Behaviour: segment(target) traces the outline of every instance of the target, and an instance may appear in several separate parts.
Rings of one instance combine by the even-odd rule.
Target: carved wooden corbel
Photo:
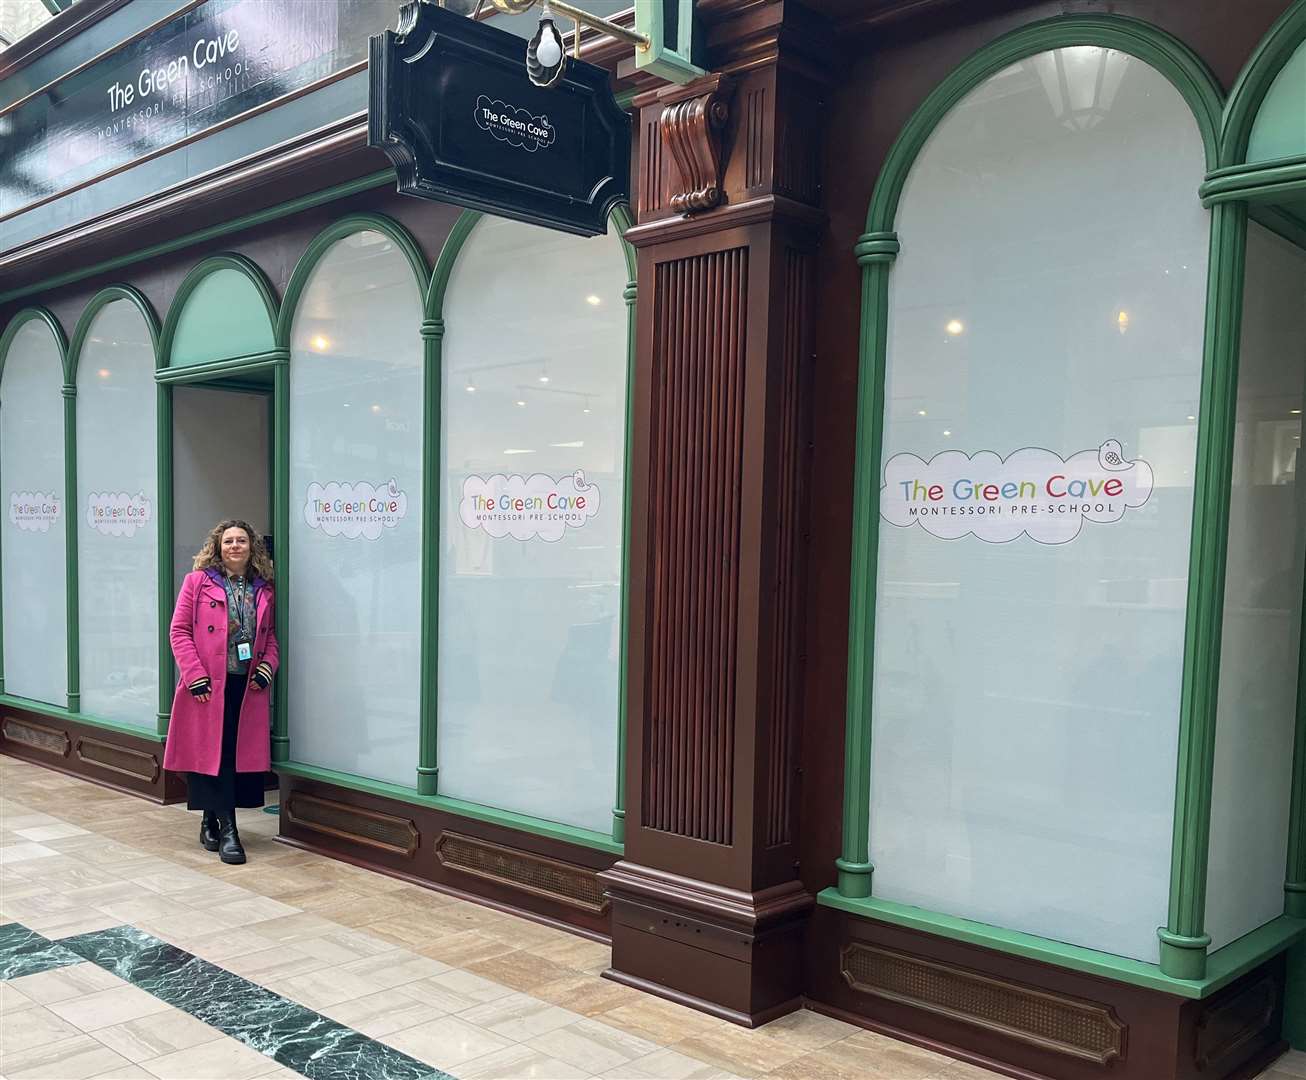
[[[670,198],[670,208],[679,213],[690,213],[710,209],[721,203],[725,158],[723,143],[733,86],[728,76],[713,74],[681,87],[669,88],[658,95],[664,105],[659,124],[662,141],[674,161],[679,177]]]

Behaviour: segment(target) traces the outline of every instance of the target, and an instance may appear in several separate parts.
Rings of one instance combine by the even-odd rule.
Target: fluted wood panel
[[[645,122],[640,156],[642,165],[639,190],[639,204],[641,217],[646,214],[662,208],[662,138],[659,121],[653,120]]]
[[[778,375],[779,468],[773,524],[776,531],[775,629],[771,665],[771,701],[767,766],[768,796],[765,811],[765,844],[770,848],[792,840],[792,807],[795,787],[794,734],[795,714],[798,704],[800,668],[797,652],[797,621],[800,615],[798,557],[801,522],[800,478],[803,453],[802,360],[807,348],[807,313],[810,300],[811,255],[790,248],[785,255],[782,301],[783,307],[781,365]]]
[[[747,249],[735,248],[658,264],[655,279],[651,464],[649,498],[649,603],[651,614],[647,663],[643,815],[645,827],[726,845],[732,842],[737,641],[747,277]]]

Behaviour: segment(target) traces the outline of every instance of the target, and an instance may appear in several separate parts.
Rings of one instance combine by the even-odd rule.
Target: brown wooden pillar
[[[798,739],[803,676],[803,493],[808,441],[805,385],[812,360],[813,254],[821,233],[819,140],[823,57],[804,12],[791,4],[700,4],[700,10],[728,15],[709,30],[714,73],[690,85],[653,90],[639,96],[638,224],[626,234],[639,251],[628,672],[627,826],[624,859],[602,876],[613,903],[613,962],[607,976],[752,1026],[796,1007],[801,992],[802,934],[813,903],[797,874]]]

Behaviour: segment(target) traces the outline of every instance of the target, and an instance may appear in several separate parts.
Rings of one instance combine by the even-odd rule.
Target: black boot
[[[219,840],[217,820],[216,815],[211,811],[205,810],[203,814],[200,830],[200,843],[208,851],[219,851]]]
[[[230,864],[242,864],[246,862],[246,856],[238,834],[234,812],[229,814],[218,814],[217,819],[219,834],[219,854],[222,862]]]

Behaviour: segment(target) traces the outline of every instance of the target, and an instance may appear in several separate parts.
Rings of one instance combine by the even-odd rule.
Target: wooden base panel
[[[186,786],[183,777],[162,769],[163,743],[99,727],[3,705],[0,709],[0,752],[57,771],[160,804],[174,803],[186,799]]]
[[[608,941],[610,910],[597,876],[614,863],[616,856],[573,844],[455,816],[445,812],[300,777],[281,776],[280,840],[286,843],[392,876],[603,941]]]
[[[805,956],[808,1005],[816,1010],[1024,1080],[1088,1080],[1108,1074],[1121,1080],[1240,1080],[1255,1076],[1285,1048],[1281,1038],[1286,970],[1284,956],[1275,957],[1204,1000],[1191,1000],[898,927],[820,907],[809,925]]]

